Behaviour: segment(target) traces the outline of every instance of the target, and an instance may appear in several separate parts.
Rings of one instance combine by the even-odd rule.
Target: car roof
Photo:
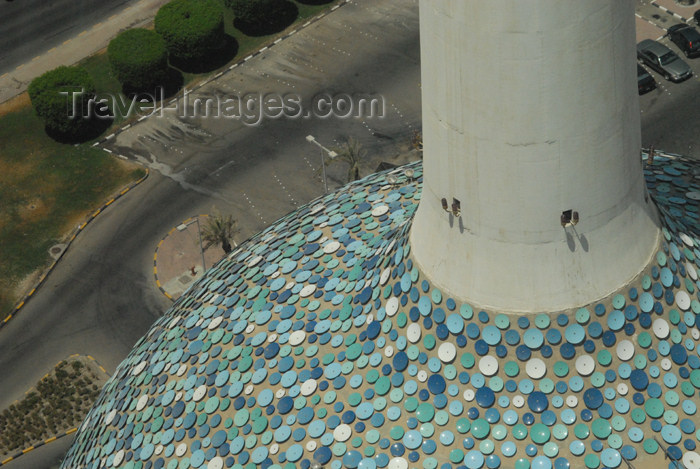
[[[677,32],[679,34],[683,36],[687,39],[692,41],[700,39],[700,34],[694,27],[684,23],[679,23],[668,28],[669,33]]]
[[[645,39],[638,44],[638,50],[647,51],[651,52],[655,55],[660,57],[667,53],[672,51],[664,45],[656,41],[649,39]]]

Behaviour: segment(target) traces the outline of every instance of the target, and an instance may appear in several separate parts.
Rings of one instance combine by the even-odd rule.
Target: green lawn
[[[17,282],[34,271],[47,265],[50,260],[48,248],[119,188],[143,175],[143,170],[128,167],[103,151],[86,145],[73,146],[55,142],[45,134],[42,122],[26,104],[19,109],[0,117],[0,260],[0,312],[7,313],[17,299],[14,292]]]

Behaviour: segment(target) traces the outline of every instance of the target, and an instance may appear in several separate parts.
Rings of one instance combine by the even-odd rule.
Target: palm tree
[[[204,250],[208,249],[211,245],[219,244],[227,255],[232,249],[231,243],[233,239],[234,234],[238,232],[235,221],[232,215],[223,215],[219,213],[215,213],[214,215],[210,216],[202,230],[202,239],[204,242]]]
[[[360,142],[352,137],[350,137],[339,147],[333,149],[338,155],[334,158],[327,158],[326,163],[328,164],[339,161],[345,162],[349,165],[347,176],[348,182],[360,179],[360,173],[359,169],[360,163],[363,160],[367,153]]]

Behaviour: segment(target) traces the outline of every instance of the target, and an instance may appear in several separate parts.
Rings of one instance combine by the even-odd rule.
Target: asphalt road
[[[13,70],[18,66],[45,52],[80,33],[84,30],[100,22],[130,5],[138,0],[15,0],[11,1],[1,0],[0,5],[0,75]]]

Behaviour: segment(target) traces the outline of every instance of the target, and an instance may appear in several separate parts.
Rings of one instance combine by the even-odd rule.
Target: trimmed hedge
[[[110,63],[116,77],[124,87],[136,91],[151,91],[157,85],[161,84],[168,67],[168,55],[165,41],[157,32],[150,30],[137,28],[127,30],[121,33],[110,42],[107,50]]]
[[[173,0],[159,9],[155,19],[155,30],[165,41],[172,58],[187,61],[192,61],[205,57],[208,53],[222,45],[224,41],[224,28],[223,13],[220,3],[215,0]]]
[[[224,0],[225,5],[233,11],[236,21],[247,30],[252,29],[259,29],[263,32],[272,32],[282,29],[294,20],[298,11],[295,6],[286,0]],[[294,18],[290,18],[290,11]]]
[[[28,93],[35,111],[44,121],[47,130],[66,136],[78,136],[90,127],[90,120],[81,116],[88,116],[87,102],[95,97],[95,85],[90,75],[84,68],[76,66],[61,66],[32,80],[28,88]],[[65,95],[60,92],[78,92],[82,90],[83,94],[75,99],[76,105],[73,110],[73,98],[71,94]],[[75,110],[76,118],[70,118]]]
[[[227,7],[232,9],[236,19],[246,24],[254,25],[265,23],[270,17],[274,16],[274,12],[270,10],[274,9],[274,3],[280,3],[276,0],[224,0],[224,2]]]

